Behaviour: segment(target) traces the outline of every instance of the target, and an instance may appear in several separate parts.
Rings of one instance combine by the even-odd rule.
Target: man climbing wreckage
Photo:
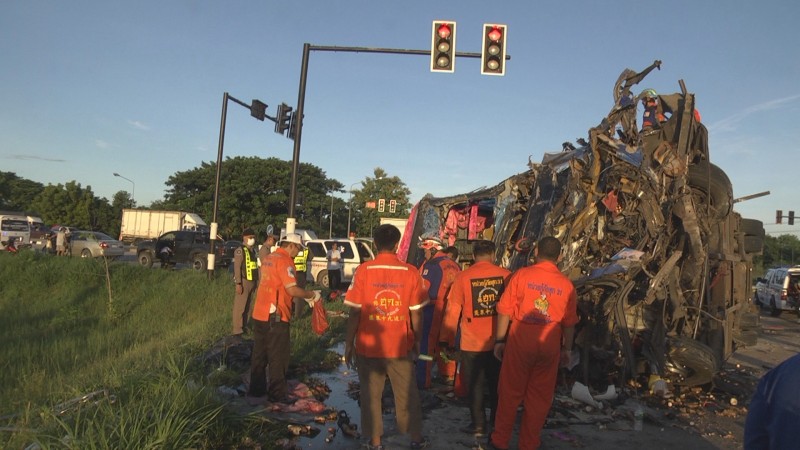
[[[471,241],[488,238],[496,243],[496,261],[512,271],[530,264],[534,243],[543,236],[556,236],[564,246],[560,269],[573,280],[578,292],[580,322],[576,325],[574,350],[581,361],[573,373],[585,384],[604,391],[611,379],[618,386],[632,378],[651,381],[665,378],[676,384],[689,386],[709,383],[738,345],[754,345],[757,334],[758,314],[749,308],[752,257],[762,251],[764,231],[761,221],[744,219],[733,210],[732,184],[724,172],[709,161],[707,132],[695,110],[694,97],[680,80],[681,92],[662,96],[647,88],[637,97],[631,89],[662,63],[658,61],[640,73],[625,69],[614,86],[614,106],[604,119],[576,144],[564,143],[562,153],[546,154],[540,164],[530,162],[528,171],[512,176],[493,187],[445,198],[425,197],[413,208],[406,239],[398,252],[413,264],[422,258],[415,244],[421,234],[438,233],[446,245],[457,246],[462,263],[471,261]],[[637,103],[656,94],[659,118],[640,131],[637,125]]]

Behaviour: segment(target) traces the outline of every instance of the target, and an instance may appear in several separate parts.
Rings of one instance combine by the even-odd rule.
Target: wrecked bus
[[[579,293],[580,322],[576,328],[575,347],[581,352],[578,379],[603,391],[611,379],[618,383],[655,376],[686,386],[709,383],[738,345],[755,345],[759,316],[750,303],[752,257],[762,252],[764,230],[761,221],[742,218],[733,208],[732,184],[723,170],[710,162],[706,130],[695,111],[694,97],[680,80],[681,92],[658,96],[665,121],[642,131],[636,123],[638,97],[630,89],[661,63],[657,61],[642,72],[625,69],[614,86],[615,103],[608,115],[596,126],[589,129],[587,139],[564,143],[562,153],[546,154],[540,163],[528,162],[528,169],[491,187],[445,198],[426,196],[414,207],[398,254],[408,262],[421,264],[422,255],[415,245],[420,236],[434,234],[458,248],[462,265],[470,264],[472,241],[485,238],[497,243],[496,262],[513,271],[530,263],[536,241],[547,234],[559,238],[564,248],[560,269],[572,279]]]

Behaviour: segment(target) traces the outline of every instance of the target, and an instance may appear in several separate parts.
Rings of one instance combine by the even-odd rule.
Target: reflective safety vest
[[[307,264],[308,248],[302,250],[298,254],[294,259],[295,269],[299,272],[307,272]]]
[[[244,267],[246,278],[249,281],[253,281],[258,270],[257,260],[254,260],[251,254],[254,252],[249,248],[243,245],[242,249],[243,251],[245,264]]]

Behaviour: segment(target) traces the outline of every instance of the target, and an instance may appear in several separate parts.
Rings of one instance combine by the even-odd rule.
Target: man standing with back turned
[[[494,352],[495,356],[502,361],[498,391],[498,408],[494,427],[489,444],[496,449],[507,449],[514,425],[518,407],[522,402],[525,406],[520,427],[519,450],[537,449],[540,444],[540,433],[552,403],[559,365],[571,352],[575,325],[578,321],[577,310],[577,294],[571,281],[561,273],[557,265],[561,258],[561,244],[554,236],[540,239],[535,250],[536,264],[518,270],[510,279],[497,307],[498,316]]]
[[[422,436],[422,415],[419,394],[414,375],[414,360],[421,336],[421,307],[427,303],[424,298],[421,276],[414,266],[400,261],[395,254],[400,237],[400,231],[392,225],[384,224],[375,229],[374,240],[378,253],[375,259],[361,264],[355,274],[344,302],[350,309],[345,341],[345,359],[349,367],[357,367],[360,385],[361,424],[363,435],[370,440],[366,445],[367,449],[382,450],[381,438],[383,434],[382,411],[381,400],[387,374],[394,394],[397,428],[402,433],[409,433],[411,437],[411,449],[427,448],[430,442]]]

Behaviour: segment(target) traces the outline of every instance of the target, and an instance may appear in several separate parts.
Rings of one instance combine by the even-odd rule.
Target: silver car
[[[101,232],[77,230],[72,230],[70,242],[71,246],[71,254],[75,256],[79,256],[83,258],[97,258],[105,256],[113,259],[125,254],[125,244]]]

